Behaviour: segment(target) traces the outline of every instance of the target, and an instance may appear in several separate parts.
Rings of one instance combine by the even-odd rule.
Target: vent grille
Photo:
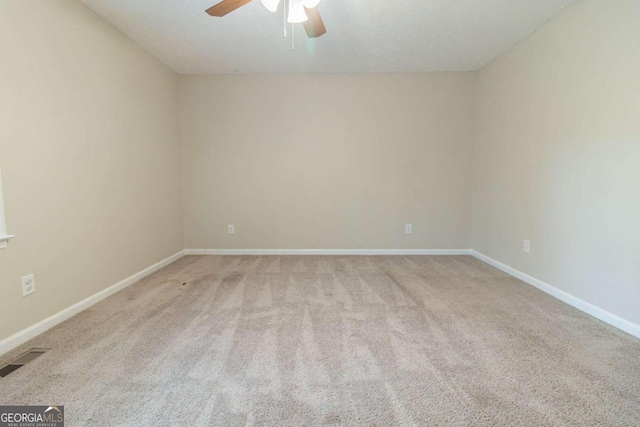
[[[5,377],[23,366],[39,357],[48,351],[50,349],[34,348],[23,354],[11,362],[0,369],[0,377]]]

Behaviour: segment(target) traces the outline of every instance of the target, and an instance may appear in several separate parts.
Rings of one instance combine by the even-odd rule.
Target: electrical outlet
[[[27,296],[35,292],[35,281],[34,274],[29,274],[31,275],[23,276],[22,279],[22,290],[23,296]]]
[[[405,234],[412,234],[412,224],[406,224],[405,227]]]
[[[235,234],[235,230],[234,225],[228,225],[228,234]]]
[[[528,240],[524,240],[523,245],[523,252],[529,254],[530,252],[530,241]]]

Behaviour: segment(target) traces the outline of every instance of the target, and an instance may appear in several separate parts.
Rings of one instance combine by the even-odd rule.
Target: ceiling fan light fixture
[[[302,0],[303,6],[308,9],[315,8],[319,4],[321,0]]]
[[[262,3],[265,8],[271,12],[276,12],[278,8],[280,0],[261,0]]]
[[[302,0],[290,0],[289,8],[289,12],[287,22],[292,23],[300,23],[305,22],[309,19],[306,14]]]

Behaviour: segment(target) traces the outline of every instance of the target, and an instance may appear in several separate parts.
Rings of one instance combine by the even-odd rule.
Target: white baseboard
[[[185,249],[185,255],[470,255],[471,249]]]
[[[129,277],[63,310],[19,332],[0,341],[0,356],[10,351],[46,331],[112,295],[164,267],[184,256],[184,250],[173,255]]]
[[[474,250],[471,250],[471,255],[480,260],[526,283],[531,285],[552,296],[600,320],[634,336],[640,339],[640,325],[633,323],[594,305],[578,298],[570,294],[544,282]]]

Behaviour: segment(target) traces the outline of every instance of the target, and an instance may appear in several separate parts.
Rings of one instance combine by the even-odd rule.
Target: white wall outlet
[[[231,235],[235,234],[235,229],[234,225],[228,225],[228,234],[232,234]]]
[[[405,227],[405,234],[412,234],[412,224],[406,224]]]
[[[524,240],[523,245],[523,252],[529,254],[530,252],[530,241],[528,240]]]
[[[22,290],[23,296],[27,296],[35,292],[35,281],[34,274],[29,274],[31,275],[23,276],[22,279]]]

